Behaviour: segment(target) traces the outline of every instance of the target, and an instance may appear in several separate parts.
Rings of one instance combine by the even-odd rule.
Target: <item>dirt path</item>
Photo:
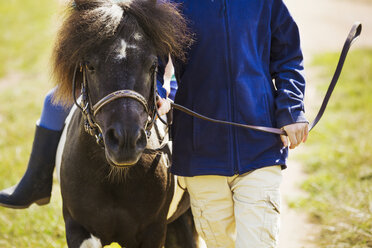
[[[372,0],[368,4],[366,0],[314,0],[310,1],[306,0],[284,0],[299,26],[301,34],[303,50],[305,55],[305,59],[314,54],[326,51],[339,51],[342,47],[348,32],[354,22],[359,20],[363,25],[363,29],[362,36],[354,46],[361,47],[372,46]]]
[[[314,86],[317,79],[315,69],[309,66],[311,59],[315,54],[328,51],[340,51],[350,28],[355,21],[360,21],[363,25],[362,35],[353,48],[358,47],[372,47],[372,1],[369,5],[366,1],[350,0],[284,0],[298,24],[301,34],[302,44],[305,60],[307,84],[305,105],[307,108],[307,114],[310,121],[313,120],[314,113],[319,106],[319,100],[322,96],[315,92]],[[306,145],[297,149],[291,153],[288,169],[284,171],[284,178],[282,186],[283,201],[282,212],[281,228],[279,244],[279,248],[310,248],[317,247],[311,243],[317,234],[318,227],[310,223],[305,213],[301,213],[288,207],[288,202],[306,194],[299,189],[299,185],[306,179],[306,174],[303,173],[301,161],[290,160],[294,153],[306,153]]]

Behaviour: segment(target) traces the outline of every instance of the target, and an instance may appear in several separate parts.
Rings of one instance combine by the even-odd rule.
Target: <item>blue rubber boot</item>
[[[47,129],[42,127],[36,126],[35,136],[31,154],[26,172],[19,183],[16,185],[0,192],[0,206],[17,209],[21,209],[28,208],[33,203],[40,205],[48,204],[50,200],[53,180],[53,172],[55,165],[56,152],[62,131],[56,131]]]

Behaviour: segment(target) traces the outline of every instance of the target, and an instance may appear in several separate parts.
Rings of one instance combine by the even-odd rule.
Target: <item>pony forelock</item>
[[[77,0],[69,2],[64,21],[58,33],[52,56],[52,76],[57,85],[57,89],[54,100],[69,106],[72,102],[72,80],[76,64],[80,62],[89,51],[96,50],[106,41],[114,37],[118,29],[122,22],[127,22],[131,25],[135,20],[142,29],[147,37],[153,44],[158,56],[163,57],[170,55],[184,60],[187,48],[192,44],[192,36],[187,26],[186,20],[180,13],[178,9],[178,5],[163,0],[158,2],[154,0]]]

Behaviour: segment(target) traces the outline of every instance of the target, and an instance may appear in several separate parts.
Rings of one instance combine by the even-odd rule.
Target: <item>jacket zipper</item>
[[[229,21],[227,13],[227,0],[223,0],[223,11],[224,17],[225,29],[227,40],[227,55],[228,71],[230,82],[228,86],[230,98],[230,113],[231,121],[235,121],[234,106],[234,87],[232,84],[232,78],[231,57],[231,52],[230,54],[231,47],[229,29]],[[230,127],[231,138],[232,144],[232,152],[231,150],[234,174],[238,174],[237,158],[236,153],[235,127]]]

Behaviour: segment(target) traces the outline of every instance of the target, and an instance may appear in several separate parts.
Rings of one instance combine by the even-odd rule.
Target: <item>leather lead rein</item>
[[[356,22],[352,27],[345,42],[334,74],[330,84],[327,91],[326,95],[318,112],[318,113],[313,121],[309,126],[309,132],[313,129],[319,121],[324,113],[330,98],[340,76],[346,57],[351,46],[356,39],[360,36],[362,29],[362,23]],[[281,129],[277,128],[260,126],[250,125],[232,122],[220,120],[218,120],[202,115],[176,103],[171,103],[172,107],[187,114],[203,120],[221,124],[225,124],[240,127],[251,129],[264,132],[282,135],[287,135],[285,131]]]

